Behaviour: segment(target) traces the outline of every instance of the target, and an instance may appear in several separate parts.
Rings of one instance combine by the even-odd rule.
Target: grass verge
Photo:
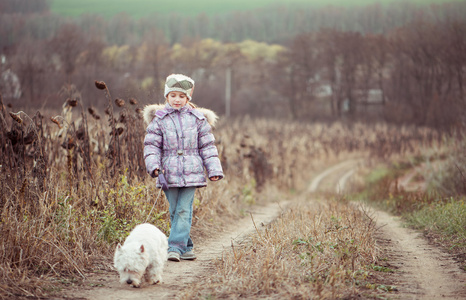
[[[403,217],[408,226],[423,231],[425,236],[431,241],[455,256],[462,269],[466,271],[466,213],[465,196],[458,193],[454,196],[447,196],[442,193],[441,182],[432,174],[436,172],[432,167],[405,163],[398,163],[374,169],[366,177],[366,185],[356,198],[365,200],[382,209]],[[421,168],[416,172],[423,175],[412,176],[408,175],[414,168]],[[424,186],[425,189],[410,190],[409,186]],[[435,185],[431,185],[430,178],[435,180]],[[426,181],[421,185],[417,184],[421,181]],[[442,163],[448,165],[448,160]],[[440,188],[432,188],[440,185]],[[404,179],[410,177],[409,181]]]
[[[388,294],[397,288],[378,284],[372,274],[384,271],[383,267],[378,265],[378,249],[374,238],[375,222],[359,209],[345,202],[330,201],[319,205],[314,202],[305,202],[301,201],[292,205],[275,221],[258,230],[247,242],[239,246],[232,246],[230,250],[224,252],[223,257],[216,262],[217,274],[208,280],[186,291],[183,298],[187,299],[248,298],[270,298],[305,299],[309,298],[328,299],[345,299],[360,295]],[[382,286],[386,289],[378,288]]]
[[[409,223],[412,227],[426,231],[425,235],[433,242],[447,248],[450,252],[455,253],[457,259],[461,264],[461,268],[466,272],[466,211],[465,198],[456,199],[452,198],[447,200],[429,204],[424,206],[420,209],[406,216]]]

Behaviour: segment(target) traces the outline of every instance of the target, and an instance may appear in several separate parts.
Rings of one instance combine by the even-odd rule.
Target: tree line
[[[310,10],[292,11],[265,9],[260,14],[232,13],[237,19],[222,18],[224,26],[216,22],[217,35],[210,33],[209,26],[194,26],[191,18],[169,20],[159,27],[156,22],[157,18],[143,18],[135,21],[123,14],[107,21],[94,15],[85,15],[73,21],[66,21],[51,13],[38,2],[37,13],[26,8],[27,13],[2,13],[0,19],[0,54],[4,57],[0,72],[12,71],[18,76],[22,92],[20,99],[6,94],[8,82],[0,80],[0,89],[5,103],[23,107],[56,106],[64,102],[59,92],[65,85],[74,84],[80,92],[79,96],[85,105],[103,109],[105,104],[94,101],[97,97],[93,82],[101,79],[114,87],[114,96],[121,98],[137,98],[142,103],[162,102],[163,79],[171,72],[181,72],[191,75],[198,83],[194,100],[198,105],[210,107],[221,114],[226,111],[225,90],[228,83],[231,87],[231,115],[278,116],[312,120],[320,119],[383,120],[399,123],[411,123],[445,129],[464,125],[463,111],[466,107],[466,100],[464,95],[466,55],[466,23],[459,15],[466,5],[456,2],[442,5],[418,6],[403,2],[394,13],[395,6],[382,6],[377,4],[356,8],[322,7],[319,17],[327,25],[318,29],[295,24],[301,22],[317,22],[318,17],[309,19],[309,14],[317,12]],[[211,24],[216,17],[198,15],[199,24]],[[227,37],[227,32],[235,32],[236,38]],[[192,30],[205,30],[204,35]],[[352,16],[358,22],[348,22]],[[260,18],[270,18],[269,24]],[[303,32],[294,31],[299,26]]]

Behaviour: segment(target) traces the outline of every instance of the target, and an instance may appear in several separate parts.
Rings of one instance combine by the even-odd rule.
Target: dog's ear
[[[117,252],[118,251],[121,249],[121,245],[119,242],[116,248]]]
[[[141,253],[143,253],[145,249],[144,250],[144,245],[141,245],[140,249],[141,251]]]

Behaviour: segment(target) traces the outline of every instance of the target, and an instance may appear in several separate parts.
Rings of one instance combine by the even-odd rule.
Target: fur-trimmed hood
[[[147,126],[150,123],[158,111],[166,108],[166,104],[151,104],[153,105],[148,105],[144,107],[142,114],[143,114],[143,118]],[[213,127],[214,127],[218,119],[218,117],[216,113],[211,110],[204,108],[197,107],[195,108],[191,108],[191,107],[188,109],[194,109],[202,113],[205,117],[208,123]]]

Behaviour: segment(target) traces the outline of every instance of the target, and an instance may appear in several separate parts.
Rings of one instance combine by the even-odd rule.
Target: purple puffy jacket
[[[163,170],[169,187],[202,187],[207,185],[206,172],[209,178],[215,176],[224,177],[222,169],[210,124],[215,124],[217,117],[213,111],[206,109],[195,109],[187,105],[177,111],[168,104],[162,105],[147,105],[143,110],[144,120],[148,125],[144,143],[144,156],[147,172],[152,176],[155,169]],[[158,181],[156,187],[160,187]]]

